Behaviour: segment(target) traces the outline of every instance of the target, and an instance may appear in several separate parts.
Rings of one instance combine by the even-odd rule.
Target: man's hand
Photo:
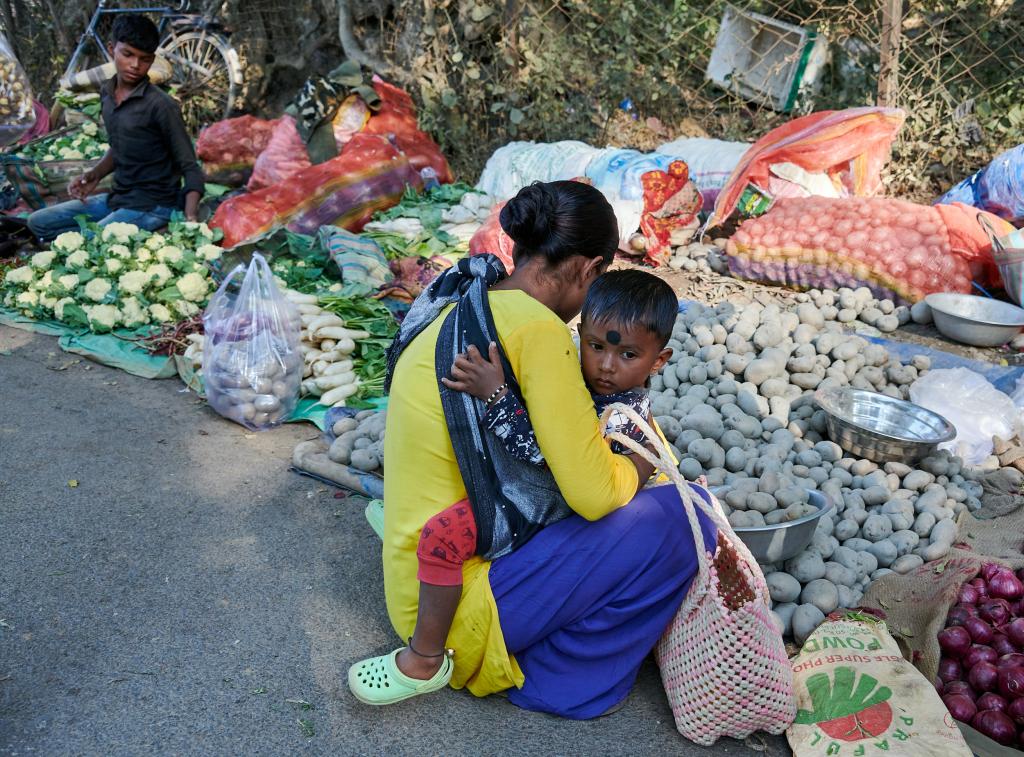
[[[73,179],[68,188],[70,196],[74,199],[82,201],[94,192],[101,179],[93,175],[92,172],[87,172]]]
[[[201,197],[198,192],[188,192],[185,199],[184,216],[187,221],[198,221],[198,208]]]
[[[451,378],[441,378],[444,385],[450,389],[468,393],[482,401],[488,400],[498,388],[505,383],[505,379],[499,356],[497,345],[493,341],[489,347],[489,360],[481,355],[476,347],[471,345],[466,352],[456,358],[451,370]]]

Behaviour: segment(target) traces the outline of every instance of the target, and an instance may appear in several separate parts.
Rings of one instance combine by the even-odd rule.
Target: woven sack
[[[781,735],[794,720],[796,711],[791,668],[780,632],[772,621],[769,596],[764,576],[748,549],[733,531],[716,499],[704,489],[706,502],[692,493],[696,486],[683,479],[661,439],[642,417],[624,405],[616,404],[605,410],[602,426],[612,411],[622,412],[654,443],[658,456],[621,434],[611,433],[608,438],[625,445],[660,469],[677,487],[690,524],[698,558],[698,572],[681,607],[656,647],[655,654],[677,728],[685,737],[701,745],[713,745],[721,736],[743,738],[759,730]],[[706,553],[696,511],[698,507],[719,530],[716,554]]]

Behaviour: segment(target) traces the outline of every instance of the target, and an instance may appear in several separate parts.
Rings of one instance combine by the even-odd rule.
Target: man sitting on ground
[[[155,59],[160,34],[152,21],[141,15],[127,14],[118,17],[113,26],[113,44],[107,45],[116,65],[116,74],[101,90],[103,120],[107,131],[110,148],[98,165],[72,181],[69,191],[74,199],[33,213],[28,220],[29,228],[46,243],[63,232],[79,228],[75,217],[83,216],[102,225],[115,222],[130,223],[144,229],[155,230],[166,225],[174,211],[183,209],[186,219],[196,221],[204,180],[178,105],[171,97],[149,81],[148,72]],[[108,193],[90,196],[101,180],[112,172],[114,176],[113,189]]]

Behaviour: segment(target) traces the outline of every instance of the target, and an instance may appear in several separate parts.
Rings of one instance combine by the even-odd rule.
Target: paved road
[[[705,751],[676,735],[654,665],[648,662],[626,707],[612,716],[583,724],[520,711],[498,696],[482,700],[451,690],[380,711],[360,705],[347,693],[343,676],[350,662],[397,646],[384,610],[379,544],[362,517],[363,501],[344,497],[286,470],[293,445],[317,432],[307,424],[254,435],[217,417],[176,381],[146,381],[61,353],[52,338],[0,328],[0,755],[283,754],[432,754],[741,755],[765,753],[730,740]],[[768,755],[788,755],[783,739],[771,738]]]

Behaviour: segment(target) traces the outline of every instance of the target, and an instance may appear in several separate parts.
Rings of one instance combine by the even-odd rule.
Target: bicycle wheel
[[[222,36],[204,31],[187,31],[164,40],[158,51],[172,66],[172,77],[167,85],[180,104],[186,126],[195,134],[203,127],[230,115],[241,86],[241,71],[236,52]]]

